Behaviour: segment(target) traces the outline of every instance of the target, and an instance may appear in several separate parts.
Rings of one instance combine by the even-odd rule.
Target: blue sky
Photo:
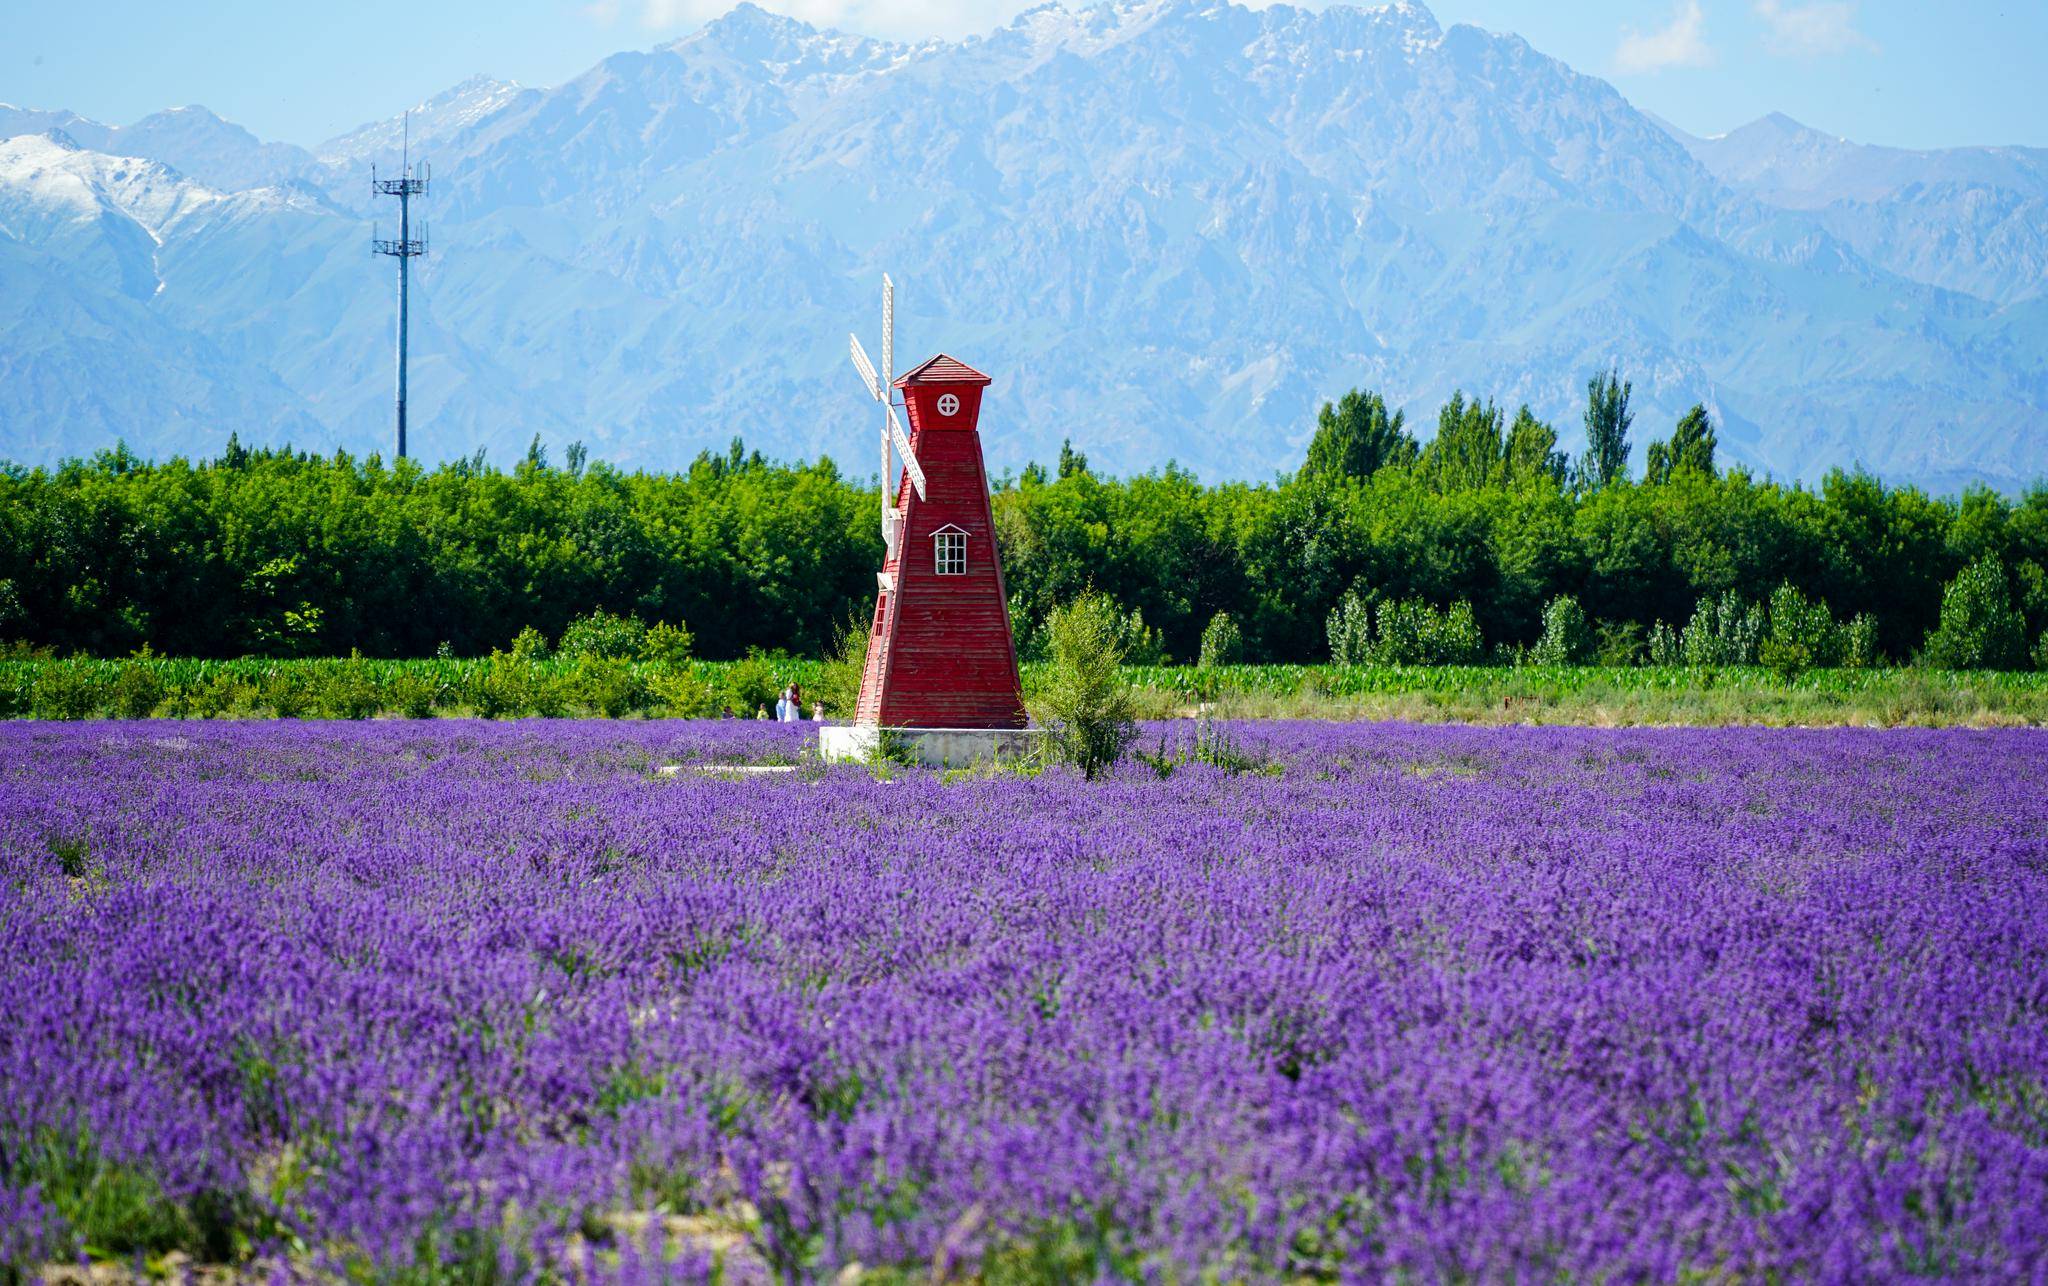
[[[670,40],[729,7],[730,0],[369,0],[346,5],[210,0],[171,6],[158,0],[0,0],[0,102],[69,109],[121,125],[162,107],[200,103],[268,138],[308,144],[389,114],[480,71],[539,86],[569,79],[608,53]],[[1918,147],[1997,142],[2048,146],[2048,97],[2039,63],[2048,42],[2048,2],[2039,0],[1629,0],[1440,0],[1430,6],[1445,25],[1462,21],[1520,33],[1539,49],[1613,82],[1633,101],[1699,134],[1718,133],[1774,110],[1859,141]],[[991,28],[1026,6],[1019,0],[768,0],[764,7],[845,29],[886,36],[956,35]]]

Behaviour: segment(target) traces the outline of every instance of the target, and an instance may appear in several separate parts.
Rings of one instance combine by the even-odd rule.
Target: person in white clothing
[[[785,688],[778,700],[776,708],[776,716],[779,721],[786,722],[804,721],[805,716],[800,685],[792,684]]]

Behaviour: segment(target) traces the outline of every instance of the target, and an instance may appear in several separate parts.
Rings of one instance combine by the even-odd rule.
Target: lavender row
[[[813,769],[744,779],[650,771],[663,762],[794,761],[801,730],[743,723],[190,725],[0,725],[0,1254],[16,1262],[186,1252],[384,1275],[469,1260],[517,1278],[583,1270],[828,1278],[844,1267],[957,1265],[1007,1280],[1443,1277],[2027,1275],[2048,1261],[2048,736],[2037,732],[1608,731],[1262,724],[1232,730],[1278,774],[1129,765],[1108,782]]]

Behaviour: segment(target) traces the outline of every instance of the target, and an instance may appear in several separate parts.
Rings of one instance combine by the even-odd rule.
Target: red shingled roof
[[[894,386],[899,388],[912,384],[969,383],[986,385],[992,382],[990,377],[941,352],[913,368],[895,381]]]

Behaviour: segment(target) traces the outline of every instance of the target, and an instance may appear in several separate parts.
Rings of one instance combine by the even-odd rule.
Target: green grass
[[[1915,668],[1809,670],[1789,677],[1761,667],[1442,666],[1341,666],[1281,664],[1216,667],[1125,667],[1143,718],[1174,718],[1205,712],[1228,718],[1396,719],[1490,723],[1924,725],[2048,725],[2048,672],[1960,672]],[[743,718],[771,702],[783,684],[797,681],[810,693],[825,691],[827,661],[771,657],[670,666],[640,662],[516,661],[500,658],[239,660],[40,658],[0,660],[0,716],[52,719],[155,716],[196,718],[501,716],[716,716],[729,707]],[[1029,702],[1046,671],[1028,663],[1022,673]]]
[[[1485,723],[1864,725],[2039,725],[2048,722],[2048,672],[1945,671],[1919,668],[1814,669],[1787,676],[1763,667],[1466,666],[1427,667],[1270,665],[1225,667],[1214,670],[1167,667],[1133,668],[1126,673],[1139,688],[1145,717],[1166,717],[1208,705],[1220,716],[1242,718],[1396,719]]]

